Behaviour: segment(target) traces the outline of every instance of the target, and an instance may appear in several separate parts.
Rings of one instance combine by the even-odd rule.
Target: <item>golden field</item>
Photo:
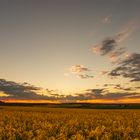
[[[81,109],[68,109],[56,108],[34,107],[0,107],[0,140],[140,140],[140,110],[103,110]]]

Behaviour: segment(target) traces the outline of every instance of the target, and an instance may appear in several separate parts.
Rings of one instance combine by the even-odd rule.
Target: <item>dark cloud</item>
[[[109,76],[118,77],[116,76],[121,76],[126,78],[130,78],[131,80],[129,81],[133,82],[136,81],[140,81],[140,54],[136,53],[134,53],[124,59],[120,62],[118,64],[116,68],[112,70],[109,74]]]
[[[140,98],[140,94],[138,93],[131,93],[123,92],[121,93],[108,93],[104,95],[102,99],[115,99],[115,100],[119,99],[130,98],[135,98],[133,97],[138,98]]]
[[[96,45],[92,48],[93,53],[99,53],[101,55],[106,55],[114,50],[115,50],[115,48],[117,44],[116,40],[112,38],[108,38],[104,40],[100,43]]]
[[[84,92],[86,93],[78,93],[74,95],[69,95],[65,97],[65,99],[72,100],[86,100],[97,99],[102,98],[103,94],[102,96],[102,93],[104,89],[89,89]]]
[[[133,93],[124,92],[114,93],[110,93],[106,88],[96,89],[89,89],[87,90],[83,93],[78,93],[74,95],[61,95],[56,92],[56,94],[54,90],[45,89],[49,92],[49,96],[47,95],[43,95],[37,94],[38,90],[42,89],[43,88],[36,87],[31,85],[27,83],[20,84],[12,81],[7,81],[4,79],[0,79],[0,91],[4,92],[4,93],[9,96],[1,96],[0,99],[9,99],[26,100],[58,100],[63,102],[64,101],[71,101],[84,100],[88,100],[105,99],[112,99],[114,100],[128,98],[140,98],[140,94],[138,93],[133,92]],[[126,91],[130,89],[124,88],[122,88],[120,84],[116,85],[116,88],[122,89]],[[139,89],[139,87],[135,87],[135,89]]]
[[[117,93],[113,93],[107,92],[107,94],[105,89],[88,89],[90,90],[86,90],[85,93],[77,94],[75,96],[69,95],[65,97],[65,99],[70,100],[94,100],[98,99],[107,100],[116,100],[128,98],[130,99],[133,98],[140,98],[140,93],[132,92],[134,93],[122,92]]]
[[[114,86],[114,88],[119,90],[130,91],[135,90],[135,88],[133,87],[126,87],[122,86],[119,84],[118,84]]]
[[[94,47],[93,45],[92,52],[96,54],[100,54],[102,56],[107,56],[112,63],[114,64],[118,63],[121,59],[122,55],[126,53],[125,49],[124,48],[120,48],[118,47],[119,41],[118,43],[118,39],[115,35],[115,37],[111,37],[104,40],[100,43],[95,45]]]
[[[109,38],[102,41],[102,47],[100,48],[101,52],[101,55],[105,55],[109,53],[110,52],[111,52],[116,48],[114,47],[118,44],[116,44],[116,40],[112,38]]]
[[[27,83],[24,83],[22,84],[11,81],[8,81],[4,79],[0,79],[0,91],[4,92],[7,96],[3,97],[5,96],[2,97],[1,95],[1,98],[8,99],[8,98],[11,99],[34,99],[34,100],[38,99],[36,100],[41,99],[52,99],[55,97],[51,98],[53,97],[50,98],[49,96],[45,96],[37,94],[38,90],[42,89],[41,88],[33,86]]]
[[[86,91],[90,91],[90,93],[88,94],[94,95],[94,99],[117,99],[118,97],[118,99],[126,97],[130,96],[129,97],[134,95],[137,93],[125,93],[127,92],[119,93],[114,93],[106,92],[108,91],[104,88],[105,89],[90,89]]]
[[[100,98],[104,95],[101,94],[105,92],[105,89],[89,89],[85,91],[89,92],[86,94],[91,95],[95,98]]]
[[[134,91],[138,89],[140,89],[140,87],[138,86],[134,87],[136,86],[132,86],[130,85],[129,87],[128,83],[125,83],[125,85],[117,84],[104,84],[103,86],[107,88],[108,87],[113,87],[115,89],[127,91]]]
[[[104,89],[89,89],[87,90],[83,93],[76,93],[75,95],[71,95],[61,96],[59,95],[58,99],[62,101],[68,101],[69,99],[69,101],[84,100],[98,99],[102,98],[103,95],[101,94],[104,93]]]
[[[97,100],[95,99],[101,100],[99,99],[106,100],[116,100],[128,98],[130,99],[133,98],[138,98],[136,99],[140,98],[140,93],[134,92],[131,91],[131,93],[127,92],[126,91],[130,90],[127,88],[123,88],[124,91],[120,92],[113,93],[109,92],[106,88],[100,88],[102,89],[98,88],[100,89],[89,89],[82,93],[78,93],[74,95],[70,95],[64,96],[58,99],[63,100],[67,100],[71,101],[82,100],[80,101],[85,100]],[[117,86],[122,88],[119,84],[117,85],[114,84],[114,85],[112,83],[111,87],[112,85],[115,86]]]
[[[103,88],[101,89],[89,89],[85,91],[88,91],[96,94],[100,94],[106,89]]]
[[[102,98],[103,95],[101,94],[104,93],[104,89],[89,89],[84,92],[86,93],[79,94],[75,94],[77,95],[72,97],[75,97],[72,99],[81,100],[87,100],[94,99],[98,99]]]

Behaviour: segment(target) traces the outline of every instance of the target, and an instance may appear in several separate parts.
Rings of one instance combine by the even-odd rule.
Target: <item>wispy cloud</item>
[[[101,70],[101,75],[105,75],[110,71],[107,71],[103,70],[102,72]]]
[[[127,40],[138,27],[137,22],[136,20],[131,20],[133,21],[128,22],[120,32],[116,34],[116,39],[118,43],[121,43]]]
[[[112,15],[109,15],[105,17],[102,19],[102,21],[104,24],[108,24],[111,23]]]
[[[121,59],[120,56],[126,53],[125,49],[124,48],[120,48],[116,50],[115,51],[110,53],[108,56],[111,62],[114,64],[118,63]]]

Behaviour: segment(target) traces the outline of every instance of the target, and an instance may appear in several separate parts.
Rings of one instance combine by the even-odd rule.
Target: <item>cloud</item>
[[[91,51],[96,54],[100,54],[101,53],[101,49],[100,49],[102,46],[102,44],[95,44],[97,45],[93,45],[95,46],[91,48]]]
[[[103,40],[101,43],[97,44],[92,48],[92,52],[95,53],[102,55],[106,55],[114,50],[117,44],[115,39],[111,38],[106,38],[108,39]]]
[[[54,90],[44,89],[50,94],[48,95],[43,95],[37,94],[38,90],[42,89],[43,88],[33,86],[27,83],[26,84],[24,83],[22,84],[11,81],[8,81],[4,79],[0,79],[0,91],[4,92],[4,93],[9,96],[0,96],[0,99],[5,100],[9,99],[20,100],[45,100],[65,102],[70,101],[75,102],[78,100],[94,100],[98,99],[107,100],[105,99],[112,100],[116,100],[128,98],[130,99],[133,98],[140,98],[140,93],[136,93],[136,92],[131,93],[125,92],[111,93],[105,88],[88,89],[86,90],[82,93],[77,93],[73,95],[63,95],[59,94]],[[119,84],[115,86],[117,87],[116,88],[122,89],[126,91],[130,90],[127,88],[122,88]],[[140,87],[135,87],[135,88],[139,89]]]
[[[121,76],[126,78],[130,78],[131,80],[129,81],[133,82],[136,81],[140,81],[140,54],[136,53],[132,53],[130,56],[124,59],[119,63],[118,64],[116,68],[112,70],[109,74],[109,76],[118,77],[116,76]]]
[[[49,99],[55,99],[55,97],[51,97],[37,94],[38,91],[42,89],[40,87],[36,87],[31,85],[27,83],[24,83],[22,84],[11,81],[8,81],[4,79],[0,79],[0,91],[5,93],[8,96],[1,96],[0,98],[7,99],[30,99],[37,100],[46,99],[44,100]]]
[[[121,58],[119,57],[127,52],[125,50],[124,48],[120,48],[119,49],[117,39],[114,37],[115,38],[111,37],[111,38],[107,38],[105,39],[100,43],[93,46],[92,49],[91,49],[94,54],[98,54],[102,56],[107,56],[111,62],[111,63],[115,64],[120,61]]]
[[[127,84],[129,83],[125,83],[125,85],[123,84],[124,85],[118,84],[104,84],[103,87],[107,87],[105,88],[112,87],[114,89],[116,89],[120,91],[121,90],[122,91],[126,91],[130,92],[135,91],[139,89],[140,89],[140,87],[138,86],[132,86]]]
[[[95,77],[88,73],[91,71],[91,70],[83,65],[78,64],[76,65],[75,65],[70,68],[69,67],[69,72],[76,75],[77,78],[84,79],[92,78]]]
[[[118,48],[118,44],[119,45],[122,43],[131,36],[132,33],[134,32],[138,25],[137,26],[137,21],[133,20],[129,22],[128,22],[123,29],[116,34],[112,36],[108,37],[102,41],[94,45],[91,50],[92,50],[93,53],[103,55],[109,55],[109,57],[116,57],[121,55],[125,53],[125,52],[124,48]],[[107,17],[106,20],[108,19]]]
[[[96,94],[100,94],[106,89],[102,88],[100,89],[89,89],[85,91],[88,91]]]
[[[103,23],[107,24],[111,23],[111,21],[112,15],[107,15],[109,16],[104,17],[102,21]]]
[[[133,93],[124,92],[120,92],[116,93],[118,92],[115,93],[107,92],[107,90],[103,88],[104,89],[89,89],[87,90],[83,93],[78,94],[74,95],[69,95],[65,97],[65,99],[70,100],[76,101],[77,100],[94,100],[92,101],[97,100],[117,100],[129,98],[129,99],[136,98],[140,98],[140,93],[133,92]]]
[[[94,96],[94,98],[100,98],[104,95],[101,94],[105,92],[105,89],[89,89],[85,91],[90,92],[86,94]]]
[[[106,89],[91,89],[93,90],[89,90],[91,91],[90,94],[94,95],[94,99],[120,99],[128,97],[130,98],[135,96],[136,97],[140,97],[140,94],[138,93],[133,92],[133,93],[124,92],[120,92],[116,93],[106,92]]]
[[[105,55],[110,53],[111,52],[112,54],[115,49],[117,45],[117,44],[116,40],[112,38],[113,39],[109,38],[102,41],[102,46],[100,50],[101,50],[101,55]],[[115,53],[116,53],[116,52],[115,51]]]
[[[114,86],[114,84],[105,84],[102,86],[106,87],[110,86]]]
[[[90,78],[94,78],[94,76],[85,74],[84,75],[80,74],[76,76],[79,78],[84,79]]]
[[[124,48],[118,48],[118,49],[113,52],[112,52],[109,54],[109,58],[113,64],[119,63],[118,62],[122,59],[118,58],[126,52]]]
[[[117,34],[116,39],[118,43],[121,43],[125,41],[131,34],[131,32],[129,30],[125,30]]]
[[[136,29],[138,27],[137,22],[136,20],[131,20],[133,21],[128,22],[122,30],[118,33],[117,33],[116,37],[116,41],[119,43],[123,43],[125,40],[129,38]]]
[[[132,93],[123,92],[121,93],[108,93],[103,96],[103,99],[115,99],[116,100],[128,98],[135,98],[133,97],[137,98],[140,98],[140,94],[138,93],[134,93],[136,92]]]
[[[89,89],[84,92],[86,93],[80,93],[73,95],[69,95],[65,97],[65,99],[72,100],[84,100],[97,99],[102,98],[103,95],[101,94],[103,91],[103,89]]]
[[[114,88],[119,90],[130,91],[135,90],[134,87],[126,87],[128,88],[124,87],[123,87],[119,84],[117,84],[117,86],[116,84]]]
[[[81,65],[77,64],[79,65],[75,65],[70,68],[70,71],[73,73],[77,73],[78,75],[78,73],[90,71],[90,70],[82,65]]]
[[[120,32],[115,35],[111,37],[109,37],[100,42],[92,47],[92,52],[96,54],[98,54],[102,56],[106,56],[110,61],[111,63],[116,65],[116,67],[110,72],[108,72],[108,75],[112,77],[122,76],[123,77],[132,79],[129,81],[133,82],[140,81],[140,54],[138,53],[134,53],[130,54],[124,49],[126,48],[119,47],[120,44],[130,37],[130,36],[134,31],[137,27],[137,23],[136,21],[132,21],[128,23]],[[106,74],[106,71],[105,73],[102,74]]]

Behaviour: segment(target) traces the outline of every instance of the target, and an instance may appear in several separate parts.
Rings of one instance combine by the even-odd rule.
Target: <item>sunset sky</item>
[[[0,73],[0,100],[11,101],[37,100],[40,102],[46,101],[67,102],[128,102],[140,102],[140,0],[0,0]]]

